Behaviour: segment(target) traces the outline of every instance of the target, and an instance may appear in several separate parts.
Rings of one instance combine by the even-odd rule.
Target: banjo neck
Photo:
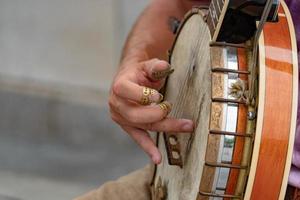
[[[229,0],[212,0],[210,4],[208,13],[207,18],[207,24],[210,31],[212,37],[212,41],[216,41],[219,33],[229,4]]]
[[[272,5],[269,13],[267,19],[268,22],[277,22],[278,18],[279,0],[216,0],[211,0],[211,1],[206,19],[207,24],[211,34],[212,42],[221,41],[221,42],[238,43],[242,43],[246,41],[253,36],[256,30],[256,21],[260,21],[265,7],[269,1],[271,1]],[[245,32],[240,31],[244,29]],[[239,21],[236,20],[238,17]]]

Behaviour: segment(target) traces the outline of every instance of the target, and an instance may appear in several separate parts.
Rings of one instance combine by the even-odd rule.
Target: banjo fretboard
[[[212,0],[209,7],[209,11],[207,17],[207,23],[212,36],[212,41],[216,41],[225,15],[228,7],[229,1],[230,0]]]

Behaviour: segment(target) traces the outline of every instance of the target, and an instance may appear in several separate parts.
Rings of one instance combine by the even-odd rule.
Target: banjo
[[[284,199],[291,162],[296,123],[298,80],[298,67],[296,43],[293,24],[288,8],[283,1],[271,0],[213,0],[208,8],[204,7],[193,8],[186,16],[176,31],[176,39],[170,52],[169,61],[175,71],[168,79],[165,89],[165,99],[173,103],[171,117],[192,119],[196,124],[194,133],[189,134],[157,133],[156,142],[163,156],[163,162],[155,167],[151,188],[153,200],[191,200],[214,199],[260,199],[267,200]]]

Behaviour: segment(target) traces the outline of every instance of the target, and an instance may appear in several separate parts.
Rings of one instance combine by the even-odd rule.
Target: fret
[[[217,23],[219,16],[217,13],[217,12],[214,1],[212,1],[212,5],[213,9],[212,11],[213,15],[213,19],[216,20],[215,25]]]
[[[213,18],[211,14],[212,6],[212,4],[210,4],[206,20],[206,22],[210,31],[211,35],[215,34],[214,33],[215,27],[213,20]]]
[[[223,22],[224,17],[227,10],[228,4],[229,4],[229,0],[212,0],[209,7],[209,10],[207,18],[207,23],[211,33],[212,37],[212,41],[216,41],[217,38],[222,24]]]
[[[217,7],[216,12],[217,10],[218,16],[220,16],[223,5],[224,4],[220,5],[219,0],[217,1],[216,2],[217,5],[214,7]]]
[[[207,19],[207,23],[210,30],[211,35],[213,36],[216,26],[214,17],[213,13],[214,7],[214,1],[216,0],[212,0],[209,6],[208,16]]]
[[[213,15],[212,11],[208,12],[210,13],[210,16],[212,20],[212,23],[215,30],[216,25],[214,13]]]
[[[213,34],[216,28],[218,21],[219,18],[221,13],[222,8],[221,8],[223,4],[222,0],[212,0],[209,7],[209,15],[208,20],[210,20],[210,25],[213,25],[211,26],[210,27],[212,35]]]
[[[218,6],[219,5],[216,5],[218,1],[214,2],[216,3],[212,2],[214,9],[215,14],[216,14],[215,18],[218,22],[221,12]]]
[[[224,6],[224,1],[222,0],[217,0],[217,3],[219,7],[220,11],[221,12]]]
[[[207,17],[206,23],[207,23],[211,36],[214,34],[215,27],[214,26],[212,22],[212,18],[211,17]],[[209,13],[208,15],[210,15],[210,10]]]

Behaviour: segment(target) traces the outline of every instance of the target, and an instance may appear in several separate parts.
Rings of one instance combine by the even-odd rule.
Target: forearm
[[[171,17],[175,17],[181,19],[186,11],[179,0],[154,0],[144,11],[139,18],[136,23],[128,37],[122,54],[122,62],[129,60],[145,60],[153,58],[166,59],[167,57],[167,50],[171,47],[174,37],[168,26],[168,22]]]

